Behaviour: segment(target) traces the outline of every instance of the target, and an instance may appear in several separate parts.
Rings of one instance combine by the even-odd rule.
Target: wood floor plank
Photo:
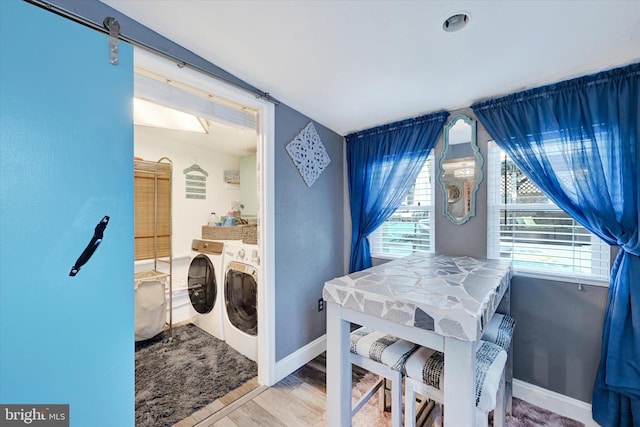
[[[216,400],[205,407],[209,410],[210,414],[214,414],[225,407],[225,403],[224,405],[219,399]]]
[[[228,418],[239,426],[250,426],[273,427],[287,427],[287,425],[281,421],[254,401],[249,401],[228,415]]]
[[[222,404],[227,405],[232,403],[243,396],[259,387],[257,377],[254,377],[239,387],[233,390],[225,395],[219,399]]]
[[[290,374],[290,375],[286,377],[271,387],[279,388],[287,390],[289,390],[305,382],[298,376],[294,374]]]
[[[315,422],[322,416],[322,412],[317,412],[311,408],[295,394],[286,394],[277,389],[271,388],[255,398],[254,401],[268,412],[281,421],[286,425],[290,425],[307,426],[311,425]]]
[[[320,415],[324,414],[326,410],[326,394],[321,392],[316,388],[305,383],[303,383],[291,391],[291,394],[304,403],[311,410]]]
[[[300,377],[304,378],[304,382],[315,387],[323,393],[326,393],[326,375],[323,373],[306,365],[297,370],[295,374]]]
[[[189,416],[175,424],[171,427],[192,427],[197,423],[196,419],[192,416]]]
[[[196,427],[325,427],[326,401],[326,369],[322,365],[326,359],[321,357],[314,360],[271,387],[257,386],[257,379],[246,387],[254,389],[239,399],[219,410],[203,420],[197,423]],[[382,427],[391,425],[389,413],[379,413],[376,394],[353,419],[352,424],[358,427]],[[423,427],[428,427],[432,422],[432,412],[425,411],[417,416]],[[352,377],[354,383],[362,379],[367,371],[353,366]],[[190,427],[186,423],[179,426]],[[232,394],[227,400],[234,399]],[[246,392],[240,390],[238,394]],[[216,405],[223,405],[220,401]]]
[[[194,413],[191,417],[195,419],[196,423],[208,417],[217,411],[212,411],[213,406],[208,405],[206,406],[200,410]]]
[[[319,356],[307,363],[309,364],[306,364],[310,367],[326,374],[326,359],[323,355],[322,357]]]
[[[221,409],[202,421],[195,426],[198,427],[208,427],[215,424],[220,420],[224,418],[240,407],[244,404],[250,401],[258,395],[269,388],[265,386],[260,386],[255,389],[247,393],[231,403],[226,405]]]
[[[243,426],[239,426],[227,417],[226,417],[213,424],[212,425],[206,427],[241,427]]]

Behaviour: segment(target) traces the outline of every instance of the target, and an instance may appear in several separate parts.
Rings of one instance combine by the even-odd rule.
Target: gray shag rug
[[[173,328],[173,338],[167,330],[152,339],[135,343],[135,427],[153,427],[170,426],[194,413],[257,375],[257,364],[244,356],[228,345],[191,324]]]

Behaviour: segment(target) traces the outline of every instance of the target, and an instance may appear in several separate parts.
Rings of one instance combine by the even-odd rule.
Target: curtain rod
[[[131,45],[145,49],[175,62],[179,68],[187,67],[197,71],[252,94],[257,98],[266,100],[276,105],[281,104],[278,100],[270,96],[269,92],[264,92],[240,79],[212,63],[139,23],[131,18],[101,2],[65,0],[23,0],[29,3],[102,33],[108,34],[108,30],[102,23],[107,16],[114,16],[117,20],[126,20],[128,24],[135,24],[139,29],[143,29],[155,38],[161,38],[178,49],[189,54],[184,56],[193,56],[192,61],[181,57],[179,53],[173,54],[162,48],[134,37],[119,33],[118,39]],[[90,17],[91,12],[106,14],[100,18],[96,16]],[[203,62],[202,66],[195,64],[195,60]],[[100,12],[96,11],[97,7],[105,10]],[[214,70],[204,68],[208,66]],[[123,26],[121,21],[121,32]]]

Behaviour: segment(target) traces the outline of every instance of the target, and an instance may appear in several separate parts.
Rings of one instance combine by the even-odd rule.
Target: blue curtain
[[[348,178],[352,224],[352,233],[350,267],[350,272],[358,271],[371,266],[370,248],[367,237],[388,219],[400,205],[416,179],[437,139],[448,116],[449,112],[441,112],[389,124],[351,134],[346,136],[347,150]]]
[[[603,426],[619,427],[640,426],[640,240],[639,236],[640,164],[640,84],[640,63],[472,105],[477,117],[497,143],[543,192],[578,222],[609,244],[620,248],[611,272],[610,286],[602,338],[601,358],[594,389],[592,407],[594,419]]]

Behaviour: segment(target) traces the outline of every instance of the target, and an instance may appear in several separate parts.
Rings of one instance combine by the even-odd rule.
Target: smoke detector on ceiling
[[[466,26],[470,20],[470,14],[466,12],[460,12],[451,16],[444,21],[442,26],[444,31],[449,32],[455,32],[460,30]]]

